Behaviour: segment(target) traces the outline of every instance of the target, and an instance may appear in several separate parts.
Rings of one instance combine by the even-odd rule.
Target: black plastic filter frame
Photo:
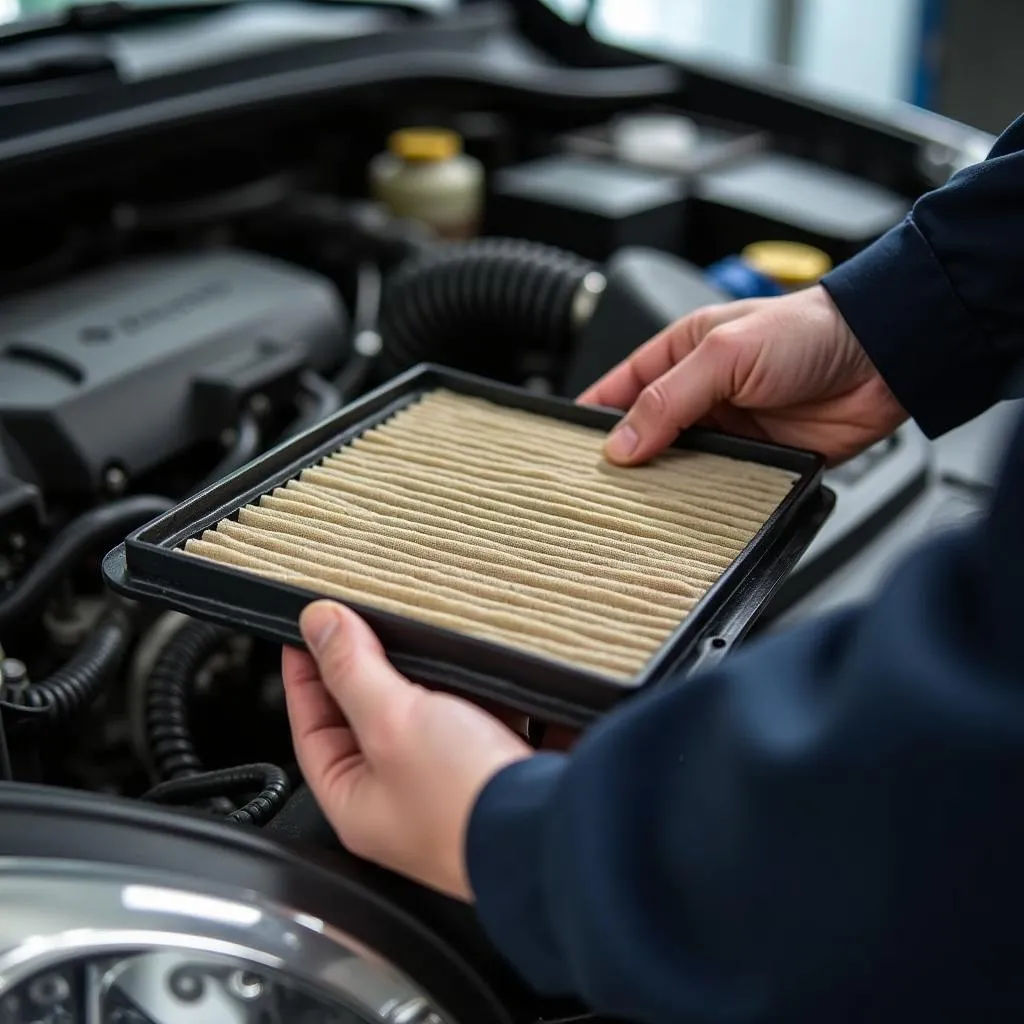
[[[740,555],[714,583],[637,676],[626,681],[353,602],[350,606],[370,623],[397,668],[422,684],[505,705],[553,721],[582,727],[626,697],[719,659],[747,633],[830,514],[835,496],[820,484],[825,461],[816,454],[699,429],[683,432],[674,447],[696,450],[784,469],[797,475],[791,490]],[[317,595],[313,591],[261,578],[244,570],[197,559],[179,550],[187,539],[198,536],[433,390],[443,389],[607,432],[621,416],[619,412],[580,406],[567,399],[545,396],[439,366],[423,363],[190,498],[133,533],[104,558],[103,571],[109,586],[128,597],[236,628],[251,635],[290,646],[303,647],[298,622],[301,611]]]

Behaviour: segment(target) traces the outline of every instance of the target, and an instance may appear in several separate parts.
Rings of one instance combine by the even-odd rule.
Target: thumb
[[[636,465],[651,459],[671,444],[681,432],[706,416],[718,405],[732,396],[737,347],[729,342],[729,328],[716,328],[686,357],[643,389],[625,417],[613,431],[605,444],[605,454],[609,461],[621,465]]]
[[[300,618],[300,631],[317,665],[324,684],[338,705],[361,744],[386,709],[393,709],[394,703],[408,698],[413,686],[396,671],[387,659],[381,644],[368,625],[356,613],[332,601],[317,601],[306,607]]]

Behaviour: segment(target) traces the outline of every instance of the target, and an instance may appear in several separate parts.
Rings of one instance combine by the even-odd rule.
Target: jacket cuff
[[[561,755],[544,753],[516,762],[496,774],[483,789],[472,811],[466,838],[466,863],[480,924],[499,951],[534,989],[545,995],[567,995],[564,986],[567,973],[549,919],[544,877],[546,819],[548,807],[565,769],[566,759]]]
[[[912,217],[906,220],[862,252],[835,268],[821,282],[900,404],[931,439],[978,415],[1000,398],[1001,365]]]

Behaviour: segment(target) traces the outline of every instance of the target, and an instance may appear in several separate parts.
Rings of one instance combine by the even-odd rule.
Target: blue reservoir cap
[[[770,297],[785,294],[785,290],[772,278],[754,268],[739,255],[731,255],[707,267],[705,272],[710,283],[728,294],[735,299],[747,298]]]

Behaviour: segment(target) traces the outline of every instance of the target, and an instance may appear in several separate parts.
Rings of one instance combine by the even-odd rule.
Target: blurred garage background
[[[1024,36],[1024,5],[1018,0],[547,0],[548,4],[573,21],[588,18],[593,31],[604,38],[658,54],[727,63],[745,67],[773,65],[824,95],[865,104],[911,103],[996,133],[1017,115],[1024,104],[1024,64],[1015,57],[1015,42]]]

